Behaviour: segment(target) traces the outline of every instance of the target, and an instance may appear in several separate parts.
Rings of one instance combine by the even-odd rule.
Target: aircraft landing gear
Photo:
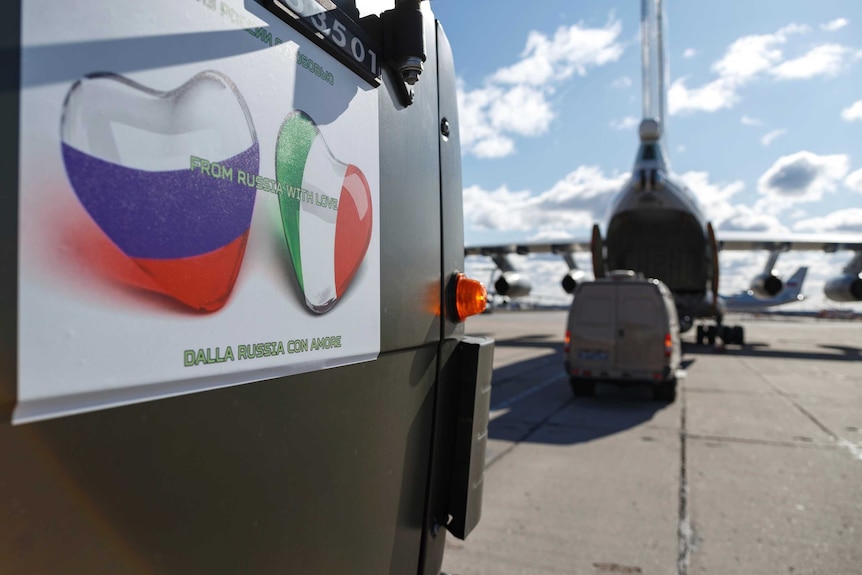
[[[718,337],[726,345],[735,345],[744,346],[744,328],[741,326],[725,326],[720,324],[706,326],[698,325],[696,329],[696,343],[699,345],[705,345],[714,346]]]
[[[707,345],[714,346],[718,332],[717,326],[713,325],[706,326],[702,325],[698,325],[696,329],[696,343],[699,345]]]
[[[721,338],[725,344],[733,344],[743,346],[744,344],[744,330],[742,326],[721,326]]]

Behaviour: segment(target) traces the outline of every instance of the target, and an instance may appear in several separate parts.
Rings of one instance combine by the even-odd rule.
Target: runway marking
[[[538,385],[530,388],[512,397],[505,400],[494,406],[491,406],[490,411],[493,412],[509,408],[516,403],[545,388],[566,376],[565,372],[561,372]]]
[[[714,435],[693,433],[687,433],[687,438],[700,441],[722,443],[735,443],[795,448],[807,448],[835,450],[840,447],[834,443],[816,443],[812,441],[799,440],[795,442],[789,441],[759,439],[718,435]]]

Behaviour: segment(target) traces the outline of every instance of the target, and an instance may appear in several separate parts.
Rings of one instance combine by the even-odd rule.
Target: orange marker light
[[[458,273],[455,279],[455,303],[454,308],[455,320],[462,323],[466,318],[484,312],[487,305],[487,291],[484,285],[480,281],[471,279],[462,273]]]
[[[673,349],[673,343],[671,334],[667,333],[665,337],[664,343],[665,349],[665,357],[671,357]]]

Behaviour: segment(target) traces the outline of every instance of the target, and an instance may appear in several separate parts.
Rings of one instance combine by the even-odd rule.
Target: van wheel
[[[676,391],[677,381],[674,379],[668,381],[662,382],[654,385],[653,390],[653,398],[657,401],[669,402],[671,403],[675,401],[676,397]]]
[[[571,385],[573,392],[576,397],[592,397],[595,393],[595,382],[593,381],[576,379],[571,379]]]

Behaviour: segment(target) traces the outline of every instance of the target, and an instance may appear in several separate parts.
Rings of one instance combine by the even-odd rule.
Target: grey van
[[[655,279],[646,279],[629,271],[615,271],[607,278],[580,284],[576,290],[567,323],[565,355],[565,365],[575,396],[590,396],[594,394],[596,382],[601,381],[621,385],[650,384],[656,400],[674,401],[676,393],[677,373],[680,368],[681,355],[678,318],[672,294],[665,284]]]

